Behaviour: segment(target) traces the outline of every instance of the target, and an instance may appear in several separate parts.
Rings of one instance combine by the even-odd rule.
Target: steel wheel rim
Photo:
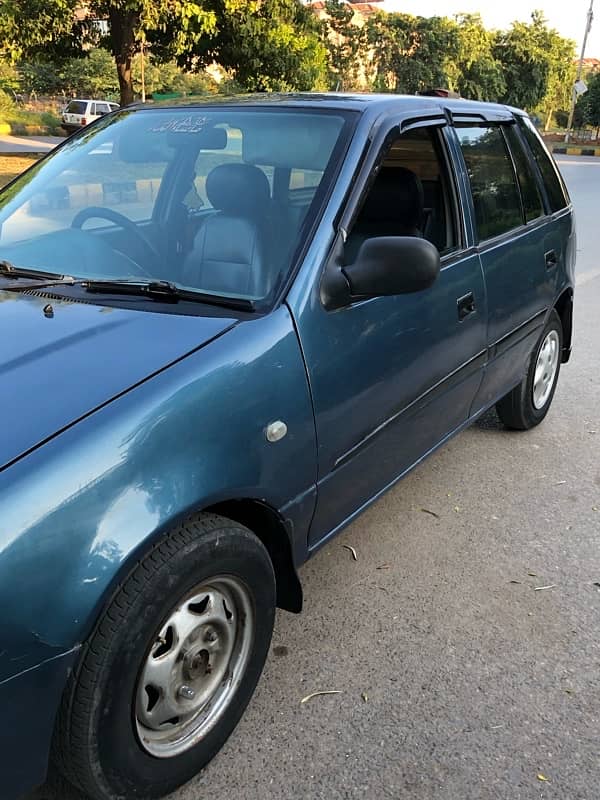
[[[137,735],[141,745],[152,756],[162,758],[178,756],[198,743],[221,719],[237,690],[248,663],[254,638],[254,608],[248,588],[239,578],[232,576],[219,576],[203,582],[190,591],[170,613],[146,654],[136,686],[134,711]]]
[[[537,410],[541,410],[547,402],[552,391],[558,367],[560,342],[558,334],[555,330],[551,330],[545,337],[538,351],[534,375],[532,392],[533,398],[533,405]]]

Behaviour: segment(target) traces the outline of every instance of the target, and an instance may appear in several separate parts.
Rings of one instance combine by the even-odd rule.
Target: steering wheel
[[[159,253],[152,242],[143,234],[135,223],[123,215],[109,208],[90,206],[79,211],[72,220],[71,227],[81,229],[86,221],[93,218],[99,218],[108,220],[132,234],[142,246],[146,252],[150,257],[151,262],[158,266],[161,258]],[[153,277],[150,272],[143,268],[140,264],[129,257],[132,262],[139,269],[140,273],[148,277]]]

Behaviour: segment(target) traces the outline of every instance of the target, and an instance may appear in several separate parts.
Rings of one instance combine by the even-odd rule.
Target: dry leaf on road
[[[338,694],[343,692],[340,690],[320,690],[322,691],[317,691],[310,694],[304,697],[300,702],[303,704],[318,696]]]
[[[355,548],[349,545],[342,545],[343,547],[351,552],[354,561],[358,561],[357,554]]]

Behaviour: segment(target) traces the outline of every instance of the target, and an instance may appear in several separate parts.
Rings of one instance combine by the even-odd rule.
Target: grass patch
[[[0,121],[9,124],[14,135],[64,135],[64,131],[60,126],[61,121],[58,116],[50,112],[40,112],[28,111],[15,108],[7,111],[0,112]]]
[[[0,90],[0,128],[5,135],[8,131],[15,135],[65,135],[61,126],[61,120],[58,115],[50,111],[35,111],[22,108],[16,105],[4,91]]]
[[[21,156],[4,156],[0,155],[0,187],[5,185],[19,174],[38,160],[38,156],[34,155],[24,154]]]

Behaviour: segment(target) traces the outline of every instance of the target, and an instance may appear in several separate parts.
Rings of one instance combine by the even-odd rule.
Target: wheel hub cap
[[[554,383],[558,367],[559,351],[559,337],[556,331],[552,330],[546,336],[538,352],[532,390],[533,396],[533,405],[537,410],[541,410],[549,399]]]
[[[248,590],[238,578],[220,577],[198,586],[187,595],[164,622],[143,663],[136,691],[135,712],[137,734],[144,749],[154,756],[164,758],[178,755],[193,746],[211,729],[227,708],[239,684],[249,658],[253,637],[254,621],[253,608]]]

